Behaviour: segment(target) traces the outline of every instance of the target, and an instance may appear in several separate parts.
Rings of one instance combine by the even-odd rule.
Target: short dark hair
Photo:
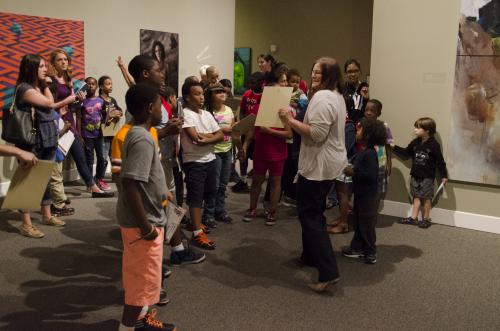
[[[176,95],[176,91],[171,87],[170,86],[166,86],[164,89],[164,92],[162,94],[163,97],[167,99],[171,97],[172,96]]]
[[[349,59],[345,62],[344,67],[344,72],[347,72],[347,68],[349,65],[354,64],[358,67],[359,71],[361,71],[361,66],[359,62],[355,59],[351,58],[352,59]]]
[[[287,73],[287,80],[291,80],[289,79],[293,76],[296,76],[300,78],[302,78],[302,77],[298,69],[294,68],[290,69],[289,69]]]
[[[387,137],[385,125],[382,121],[377,120],[373,118],[368,118],[364,117],[360,120],[359,124],[362,129],[362,141],[366,143],[367,147],[372,147],[378,145],[385,145],[387,141]]]
[[[417,119],[414,124],[415,129],[416,128],[420,128],[429,132],[429,136],[433,136],[436,132],[436,123],[433,118],[427,117],[423,117],[418,119]]]
[[[129,89],[126,93],[125,98],[127,109],[132,115],[134,118],[139,117],[146,111],[150,104],[155,102],[159,96],[157,87],[151,83],[141,82],[129,88]]]
[[[197,86],[202,87],[202,85],[200,82],[192,80],[186,80],[182,86],[181,92],[182,90],[182,96],[185,101],[187,97],[188,96],[189,96],[191,92],[191,88]]]
[[[250,80],[249,86],[254,92],[259,93],[263,90],[262,89],[265,79],[265,74],[262,72],[259,71],[255,72],[251,75]]]
[[[225,87],[230,88],[232,88],[232,82],[228,79],[222,79],[218,82],[221,84]]]
[[[91,76],[87,77],[86,77],[84,81],[87,83],[87,81],[92,80],[96,81],[97,83],[97,79]]]
[[[289,69],[288,68],[286,64],[282,62],[281,62],[273,64],[271,70],[272,71],[265,73],[266,86],[267,85],[273,85],[279,82],[280,78],[284,75],[286,75]]]
[[[383,106],[382,102],[377,99],[369,99],[367,103],[372,103],[377,111],[379,116],[381,115]]]
[[[261,54],[257,57],[259,58],[263,58],[266,62],[270,62],[272,66],[276,64],[277,61],[275,59],[271,54],[267,53],[268,54]]]
[[[111,79],[111,77],[106,75],[101,76],[98,80],[98,86],[101,87],[102,87],[107,79]]]
[[[137,83],[142,77],[142,74],[143,70],[151,70],[153,67],[156,61],[153,57],[147,55],[141,54],[143,55],[138,55],[133,58],[130,62],[127,69]]]

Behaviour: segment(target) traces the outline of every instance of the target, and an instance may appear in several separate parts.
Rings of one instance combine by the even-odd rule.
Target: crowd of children
[[[215,250],[216,244],[206,235],[220,223],[230,224],[234,221],[225,208],[226,192],[238,159],[240,171],[232,191],[236,193],[249,193],[249,207],[241,218],[249,223],[261,215],[257,211],[262,185],[267,181],[263,217],[267,226],[278,223],[278,206],[298,207],[297,175],[304,131],[299,124],[290,124],[304,121],[319,86],[326,86],[321,69],[312,70],[317,80],[309,89],[299,71],[277,61],[269,54],[259,56],[259,71],[252,74],[249,88],[241,97],[239,115],[229,106],[230,80],[219,80],[219,70],[213,66],[204,66],[200,71],[201,80],[192,75],[184,81],[179,99],[173,87],[165,86],[165,73],[159,62],[149,55],[138,55],[131,60],[127,68],[121,58],[116,61],[129,87],[125,97],[129,119],[114,135],[106,136],[104,128],[118,123],[125,113],[112,96],[113,82],[109,76],[85,78],[86,87],[75,94],[69,70],[70,58],[63,50],[55,50],[51,56],[53,73],[47,81],[52,85],[53,101],[49,106],[55,109],[56,121],[60,122],[58,133],[60,138],[70,131],[75,135],[75,142],[67,153],[71,154],[81,175],[93,197],[109,197],[114,195],[104,177],[110,160],[112,177],[118,189],[117,219],[121,228],[123,247],[123,284],[125,291],[125,304],[120,330],[172,330],[176,327],[155,320],[155,311],[148,311],[149,306],[168,302],[162,281],[171,273],[165,263],[163,248],[166,207],[169,203],[184,204],[184,185],[187,193],[185,202],[189,209],[190,244],[205,250]],[[360,81],[360,63],[352,58],[345,63],[346,88],[341,90],[346,108],[344,116],[338,119],[338,128],[342,129],[341,153],[349,163],[337,178],[330,178],[324,191],[329,193],[323,204],[327,207],[338,201],[341,217],[323,224],[324,231],[334,234],[348,232],[352,226],[354,234],[350,245],[342,250],[343,256],[362,259],[367,264],[377,263],[376,226],[379,203],[386,191],[391,169],[392,152],[413,160],[411,175],[412,215],[400,222],[426,228],[431,226],[430,212],[433,195],[436,168],[445,184],[448,176],[439,143],[434,139],[436,124],[431,118],[420,118],[414,124],[416,138],[405,148],[396,146],[388,124],[378,120],[382,113],[382,102],[369,97],[368,84]],[[284,128],[256,126],[242,135],[233,129],[234,125],[245,117],[258,114],[264,86],[291,86],[293,91],[289,107],[280,111]],[[54,148],[56,165],[49,184],[52,200],[51,212],[57,216],[66,216],[74,213],[64,192],[62,177],[62,165],[66,152]],[[171,252],[170,263],[176,265],[203,262],[205,255],[183,244],[181,231],[179,227],[170,239]],[[16,101],[34,103],[29,92],[34,83],[27,82],[18,92]],[[39,238],[44,235],[38,230],[23,223],[22,235]],[[46,224],[64,226],[63,220],[51,217]],[[253,161],[252,172],[248,173],[249,160]],[[418,220],[418,213],[423,206],[422,220]],[[313,288],[321,292],[327,285]]]

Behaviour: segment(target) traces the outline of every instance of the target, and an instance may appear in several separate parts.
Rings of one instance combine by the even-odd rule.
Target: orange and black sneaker
[[[202,223],[200,228],[205,234],[209,234],[211,231],[209,227],[203,224]]]
[[[175,325],[166,323],[160,321],[155,319],[157,313],[157,309],[152,309],[150,313],[146,314],[146,316],[142,319],[136,322],[134,330],[137,331],[175,331],[176,329]]]
[[[215,248],[215,243],[212,241],[208,239],[205,232],[202,232],[197,235],[192,237],[191,241],[193,245],[194,245],[202,249],[209,250],[214,250]]]

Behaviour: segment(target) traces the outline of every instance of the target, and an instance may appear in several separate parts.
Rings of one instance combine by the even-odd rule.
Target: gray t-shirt
[[[151,135],[147,130],[140,126],[133,126],[127,134],[122,149],[122,161],[120,177],[120,181],[124,178],[133,179],[139,183],[139,189],[147,218],[154,226],[160,227],[166,225],[166,215],[163,205],[166,201],[166,192],[168,191],[163,169],[160,162],[158,149]],[[138,223],[133,214],[131,208],[129,201],[127,201],[123,188],[119,194],[116,213],[119,225],[126,228],[138,227]]]

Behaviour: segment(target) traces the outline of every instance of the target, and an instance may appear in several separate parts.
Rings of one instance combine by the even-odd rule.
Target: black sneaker
[[[233,223],[233,219],[231,217],[226,214],[223,215],[215,218],[215,220],[218,222],[226,223],[227,224],[231,224]]]
[[[155,319],[157,313],[156,309],[152,309],[150,314],[149,312],[143,319],[137,321],[134,328],[135,331],[175,331],[176,329],[175,325],[162,322]]]
[[[377,260],[377,258],[375,254],[368,254],[361,257],[363,259],[364,263],[369,264],[376,264]]]
[[[165,289],[161,288],[160,291],[160,297],[158,303],[155,305],[162,306],[163,306],[169,303],[170,299],[168,298],[167,293]]]
[[[233,182],[236,183],[240,181],[241,179],[238,174],[234,169],[232,169],[230,177],[229,182]]]
[[[217,222],[212,218],[207,218],[203,220],[202,219],[202,224],[203,224],[207,227],[212,228],[216,228],[217,226]]]
[[[172,252],[170,257],[170,261],[171,265],[191,264],[195,264],[200,263],[204,261],[206,257],[203,253],[196,252],[189,248],[177,252],[173,251]]]
[[[284,196],[281,202],[284,206],[289,207],[296,207],[297,203],[296,200],[286,196]]]
[[[364,253],[361,251],[352,250],[350,247],[344,247],[342,250],[342,255],[346,257],[353,258],[359,258],[364,256]]]
[[[234,193],[249,193],[250,191],[248,184],[240,180],[239,182],[234,185],[231,189]]]
[[[416,225],[418,224],[418,220],[411,217],[406,217],[408,218],[403,218],[397,222],[401,224],[412,225]]]
[[[419,228],[427,229],[428,228],[432,225],[432,220],[429,218],[425,219],[424,219],[417,224]]]

